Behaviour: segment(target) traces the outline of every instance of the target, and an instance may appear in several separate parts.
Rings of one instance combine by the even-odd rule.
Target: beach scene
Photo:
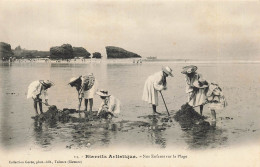
[[[114,0],[68,1],[46,0],[30,1],[20,0],[6,1],[0,0],[0,145],[0,166],[36,165],[36,161],[42,161],[38,166],[46,165],[85,166],[116,166],[221,166],[258,166],[260,162],[259,155],[260,123],[260,77],[259,16],[260,6],[259,2],[190,1],[140,0],[124,1]]]
[[[133,64],[131,60],[124,60],[124,62],[115,60],[109,61],[83,63],[48,63],[44,62],[8,63],[1,64],[1,76],[6,76],[1,81],[2,102],[1,109],[1,124],[2,148],[7,149],[14,149],[18,146],[27,149],[40,149],[44,150],[59,149],[91,149],[103,147],[109,148],[126,147],[149,147],[154,148],[179,147],[185,149],[210,149],[226,147],[231,147],[249,142],[256,142],[260,135],[259,126],[259,98],[259,80],[260,76],[256,75],[249,75],[259,68],[259,64],[243,63],[232,64],[218,63],[196,63],[200,71],[207,80],[217,80],[223,89],[228,102],[228,107],[221,111],[217,111],[217,119],[215,127],[212,125],[210,129],[184,129],[175,121],[163,121],[163,118],[167,118],[167,113],[162,99],[159,99],[159,105],[158,109],[163,115],[157,116],[153,116],[151,110],[151,106],[141,100],[144,83],[149,74],[161,70],[162,65],[168,65],[173,69],[174,77],[167,80],[168,84],[168,90],[163,92],[164,97],[171,116],[175,114],[187,100],[187,96],[185,92],[185,81],[180,69],[187,64],[184,62],[144,62],[141,64]],[[44,122],[40,123],[31,118],[34,114],[33,104],[32,100],[26,98],[28,85],[34,80],[39,78],[39,72],[42,78],[48,78],[54,82],[55,86],[49,90],[49,104],[55,104],[59,109],[68,108],[72,108],[76,109],[78,102],[76,90],[68,85],[69,79],[73,76],[90,72],[94,73],[99,83],[100,88],[106,89],[122,101],[121,112],[118,117],[111,120],[103,120],[79,122],[71,120],[65,123],[59,122]],[[96,111],[101,103],[100,98],[96,95],[94,98],[93,110]],[[204,110],[204,115],[210,119],[210,111],[206,106]],[[49,108],[45,106],[44,108],[45,112]],[[73,115],[78,118],[78,113]]]

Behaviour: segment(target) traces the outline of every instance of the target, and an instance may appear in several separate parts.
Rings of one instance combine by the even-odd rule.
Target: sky
[[[240,2],[227,2],[213,1],[209,2],[181,1],[145,1],[141,0],[121,1],[116,0],[110,1],[98,0],[85,1],[73,0],[69,1],[45,0],[46,1],[39,0],[33,1],[29,0],[11,1],[0,0],[0,41],[9,43],[13,49],[19,45],[23,48],[34,50],[48,50],[53,46],[58,46],[68,43],[76,47],[85,47],[90,53],[99,52],[105,56],[105,46],[117,46],[136,53],[143,57],[152,56],[159,58],[194,59],[229,59],[260,60],[260,1]]]

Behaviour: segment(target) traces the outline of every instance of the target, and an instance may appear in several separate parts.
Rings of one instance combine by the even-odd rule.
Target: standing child
[[[163,67],[161,71],[157,72],[150,76],[149,76],[145,82],[143,93],[142,100],[147,102],[152,105],[153,110],[153,114],[161,114],[156,111],[156,106],[158,106],[158,91],[166,90],[167,89],[167,85],[166,78],[169,76],[173,77],[172,70],[170,67],[166,66],[167,67]]]
[[[89,112],[92,112],[93,103],[93,99],[94,95],[95,94],[97,89],[97,85],[98,85],[96,80],[93,74],[92,73],[85,76],[83,76],[75,77],[71,78],[69,83],[71,87],[75,87],[78,92],[79,104],[78,110],[80,110],[82,100],[84,99],[85,105],[85,111],[87,112],[88,103],[89,105]]]

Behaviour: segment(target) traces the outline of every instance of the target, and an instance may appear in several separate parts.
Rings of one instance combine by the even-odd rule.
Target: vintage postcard
[[[119,166],[130,167],[134,166],[205,167],[212,166],[260,167],[260,55],[260,1],[212,1],[120,0],[38,0],[32,1],[24,0],[0,1],[0,115],[0,167],[58,167]]]

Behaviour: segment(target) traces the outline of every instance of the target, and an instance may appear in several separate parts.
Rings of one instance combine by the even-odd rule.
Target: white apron
[[[163,73],[164,72],[160,71],[148,77],[146,81],[145,82],[143,93],[142,100],[154,105],[158,106],[158,91],[160,91],[166,88],[166,81],[164,85],[163,82],[163,80],[167,81],[166,80],[163,75]]]

